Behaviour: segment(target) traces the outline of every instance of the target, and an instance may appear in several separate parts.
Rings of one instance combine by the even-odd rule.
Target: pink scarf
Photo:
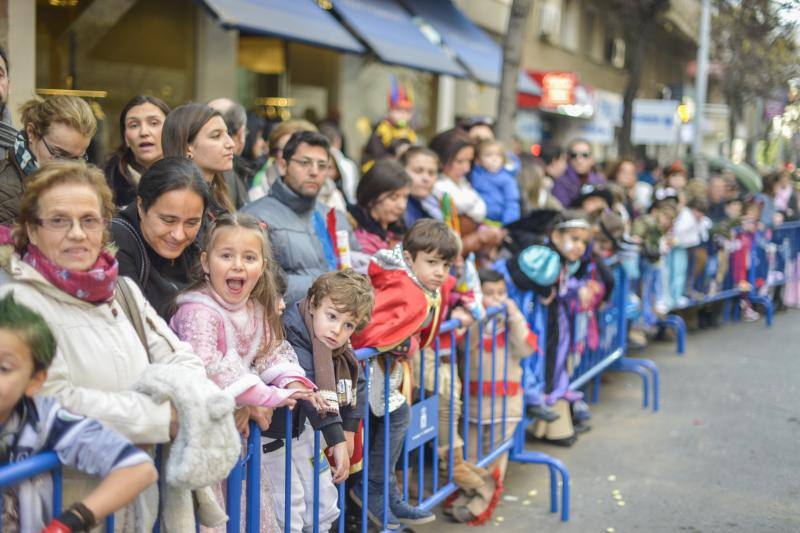
[[[104,303],[113,300],[118,276],[118,261],[106,251],[102,251],[92,268],[87,271],[73,271],[62,268],[51,261],[33,244],[29,244],[23,257],[23,261],[35,269],[48,281],[62,291],[81,300],[91,303]],[[7,226],[0,226],[0,245],[13,243],[12,231]]]

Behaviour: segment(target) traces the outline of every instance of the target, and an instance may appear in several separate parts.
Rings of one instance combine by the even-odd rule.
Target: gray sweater
[[[315,209],[325,218],[330,209],[313,198],[300,197],[279,179],[272,186],[268,195],[243,207],[242,212],[250,214],[267,224],[271,244],[277,261],[287,275],[288,287],[285,299],[287,307],[305,297],[310,286],[317,277],[329,270],[322,245],[314,231],[313,213]],[[360,252],[360,248],[345,214],[336,211],[336,229],[348,231],[351,250]]]

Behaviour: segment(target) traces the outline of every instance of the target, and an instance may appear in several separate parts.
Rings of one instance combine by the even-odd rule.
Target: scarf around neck
[[[314,380],[327,404],[326,414],[338,415],[340,406],[355,406],[358,375],[358,364],[349,342],[337,349],[332,350],[315,336],[313,328],[313,319],[311,314],[309,300],[306,298],[299,302],[299,310],[311,340],[314,369]]]
[[[118,276],[118,261],[105,250],[101,252],[94,265],[87,271],[75,271],[66,269],[57,265],[50,260],[34,244],[29,244],[23,257],[23,261],[31,266],[53,285],[62,291],[85,302],[97,304],[110,302],[114,297]]]
[[[38,168],[38,163],[35,157],[29,149],[27,137],[25,134],[24,130],[20,130],[16,136],[13,150],[15,159],[20,168],[27,177]]]

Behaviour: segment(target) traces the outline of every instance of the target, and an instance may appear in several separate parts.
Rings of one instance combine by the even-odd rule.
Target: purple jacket
[[[569,208],[574,201],[580,196],[580,191],[583,184],[580,178],[572,166],[568,166],[564,174],[556,180],[553,188],[552,193],[561,203],[565,208]],[[597,185],[604,184],[605,180],[603,176],[595,172],[590,172],[587,179],[586,183]]]

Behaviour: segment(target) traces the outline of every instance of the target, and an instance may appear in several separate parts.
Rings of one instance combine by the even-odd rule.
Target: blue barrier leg
[[[774,310],[774,306],[770,298],[766,296],[752,295],[750,297],[750,301],[761,305],[764,307],[765,313],[766,326],[771,327],[773,320]]]
[[[292,493],[291,489],[292,467],[292,433],[293,415],[292,411],[285,408],[286,416],[285,424],[286,426],[286,438],[285,445],[286,449],[285,479],[285,492],[284,511],[285,533],[291,533],[291,497]]]
[[[246,527],[248,533],[260,533],[260,495],[261,473],[261,440],[260,429],[254,422],[250,422],[250,435],[248,441],[248,453],[247,474],[246,497],[247,506],[246,511],[247,520]]]
[[[650,372],[652,378],[653,400],[653,411],[658,412],[660,405],[660,373],[656,364],[652,360],[637,358],[627,358],[623,361],[628,365],[634,366],[640,368],[640,376],[646,370]]]
[[[552,464],[548,464],[549,475],[550,479],[550,496],[551,512],[555,514],[558,510],[558,487],[557,483],[558,479],[557,472]]]
[[[684,320],[680,317],[676,315],[669,315],[661,321],[660,320],[661,325],[671,328],[675,332],[677,343],[677,353],[682,356],[685,352],[686,332],[686,326]]]
[[[235,533],[240,531],[241,515],[241,498],[242,470],[243,462],[240,457],[229,475],[226,484],[226,512],[229,518],[227,523],[226,530],[229,533]]]
[[[599,399],[599,394],[601,383],[601,376],[598,374],[592,381],[592,393],[591,402],[594,404],[598,403]]]
[[[320,479],[320,431],[314,431],[313,481],[313,533],[319,533],[319,511],[320,503],[319,499]]]
[[[641,378],[643,383],[643,408],[647,408],[649,405],[649,375],[639,363],[640,359],[628,358],[620,358],[611,368],[611,369],[624,372],[630,372],[638,374]]]

